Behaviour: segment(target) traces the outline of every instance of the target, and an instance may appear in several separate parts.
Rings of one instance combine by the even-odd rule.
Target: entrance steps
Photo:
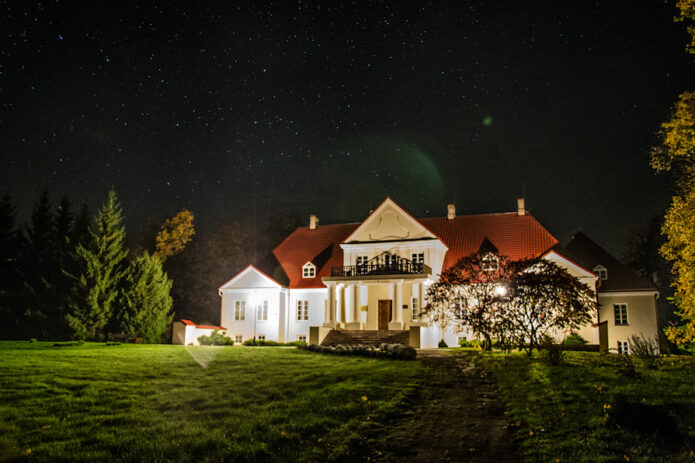
[[[370,345],[377,346],[383,344],[398,344],[409,345],[409,330],[349,330],[332,329],[326,336],[321,343],[322,346],[353,345]]]

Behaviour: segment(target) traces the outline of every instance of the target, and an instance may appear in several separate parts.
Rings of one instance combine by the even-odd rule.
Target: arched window
[[[302,268],[302,277],[305,278],[314,278],[316,275],[316,268],[311,262],[307,262]]]

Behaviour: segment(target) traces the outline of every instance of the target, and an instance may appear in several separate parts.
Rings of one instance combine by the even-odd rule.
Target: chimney
[[[526,215],[525,204],[525,199],[523,198],[518,198],[517,201],[517,214],[520,216]]]
[[[447,219],[450,220],[454,219],[456,215],[456,209],[455,204],[452,203],[447,205]]]
[[[311,214],[310,217],[310,221],[309,228],[312,229],[312,230],[317,228],[318,226],[319,221],[318,217],[314,214]]]

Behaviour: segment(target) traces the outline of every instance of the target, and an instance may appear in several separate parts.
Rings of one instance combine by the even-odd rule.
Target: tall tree
[[[695,208],[695,91],[683,92],[672,108],[668,119],[662,123],[659,133],[660,143],[652,148],[651,165],[657,172],[670,171],[675,174],[675,194],[665,217],[662,232],[666,237],[666,241],[661,248],[661,253],[672,265],[675,293],[673,299],[677,307],[676,312],[681,322],[666,329],[667,338],[680,345],[695,343],[695,216],[693,212]],[[687,30],[691,37],[691,41],[686,47],[686,51],[695,55],[695,0],[678,0],[676,5],[680,10],[680,16],[675,20],[687,23]]]
[[[77,244],[76,252],[81,268],[81,273],[74,278],[74,290],[71,297],[70,310],[66,317],[76,339],[100,339],[104,337],[106,326],[112,318],[126,270],[126,257],[128,253],[125,243],[125,229],[122,222],[122,211],[116,194],[113,190],[109,192],[108,199],[98,212],[89,234],[91,240],[85,245]]]
[[[195,232],[193,223],[194,217],[191,211],[184,209],[171,218],[165,221],[156,237],[156,249],[153,255],[158,258],[163,262],[168,258],[180,253],[184,250],[186,246],[192,239]]]
[[[141,338],[147,343],[161,343],[163,336],[170,326],[173,318],[171,311],[172,301],[170,294],[172,282],[162,268],[162,262],[156,257],[152,256],[147,251],[133,262],[126,273],[123,292],[122,309],[118,316],[121,331],[127,334],[134,334]]]
[[[57,270],[55,232],[55,221],[50,200],[47,192],[43,191],[34,206],[29,223],[26,227],[22,240],[20,266],[23,282],[22,298],[24,309],[23,331],[25,336],[38,337],[45,339],[51,337],[52,321],[52,313],[55,309],[55,280],[54,276]]]
[[[0,325],[0,339],[12,339],[18,336],[19,320],[23,315],[19,298],[20,276],[18,266],[18,231],[16,225],[16,212],[9,196],[5,195],[0,201],[0,319],[4,321]]]

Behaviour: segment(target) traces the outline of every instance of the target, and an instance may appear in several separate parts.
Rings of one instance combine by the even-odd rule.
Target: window
[[[298,335],[297,337],[297,341],[306,343],[307,341],[307,336],[305,335]]]
[[[481,266],[483,271],[495,271],[499,269],[499,260],[497,256],[489,252],[482,260]]]
[[[316,268],[311,262],[307,262],[302,268],[302,277],[305,278],[314,278],[316,275]]]
[[[618,347],[618,353],[621,354],[629,354],[629,346],[627,341],[617,341]]]
[[[417,297],[413,297],[411,300],[412,316],[412,320],[416,322],[419,318],[419,301]]]
[[[297,320],[300,321],[307,321],[308,319],[308,301],[306,300],[298,300],[297,303]]]
[[[243,321],[245,318],[245,301],[235,301],[234,312],[234,320],[237,321]]]
[[[384,261],[385,265],[391,267],[391,266],[395,266],[397,263],[397,255],[393,254],[387,253],[384,256]]]
[[[593,269],[594,273],[595,273],[599,276],[600,280],[607,280],[607,270],[604,266],[598,265]]]
[[[422,253],[414,253],[411,255],[411,259],[413,263],[424,263],[424,253],[420,252]]]
[[[268,319],[268,302],[267,300],[260,304],[257,308],[257,320],[260,321],[267,321]]]
[[[241,344],[243,342],[243,338],[242,335],[238,334],[236,335],[234,340],[236,344],[237,343]]]
[[[362,266],[367,265],[368,260],[367,256],[357,256],[357,266]]]
[[[257,340],[261,341],[265,341],[266,340],[266,336],[264,335],[258,335],[257,338]]]
[[[615,325],[618,326],[624,325],[628,325],[627,308],[627,304],[614,304],[614,309]]]

